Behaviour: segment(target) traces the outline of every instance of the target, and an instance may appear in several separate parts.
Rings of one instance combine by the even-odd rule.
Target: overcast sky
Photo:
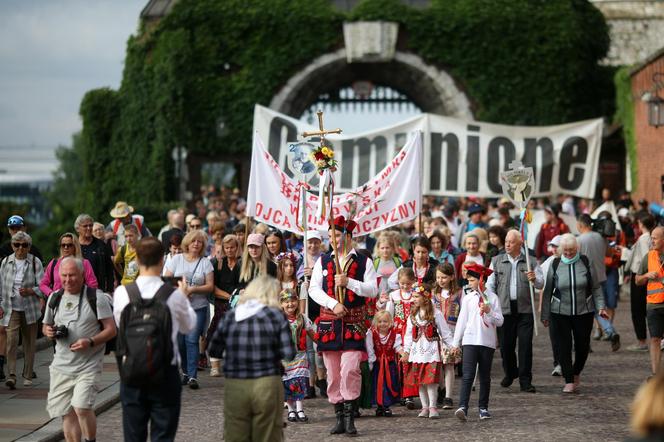
[[[121,80],[127,38],[138,29],[139,15],[148,0],[0,0],[0,145],[22,146],[29,145],[47,146],[70,145],[72,134],[82,128],[78,112],[81,99],[87,90],[102,87],[118,88]]]
[[[102,87],[118,88],[121,80],[127,40],[138,28],[140,12],[148,0],[0,0],[0,146],[36,146],[53,147],[71,144],[71,135],[82,128],[78,111],[82,97],[89,90]],[[347,133],[355,133],[401,121],[418,112],[389,112],[355,114],[347,111],[341,113],[330,111],[327,116]]]

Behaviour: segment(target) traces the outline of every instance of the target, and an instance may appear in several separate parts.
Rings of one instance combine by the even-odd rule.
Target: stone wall
[[[641,62],[664,46],[664,7],[664,2],[636,0],[629,1],[603,0],[590,0],[604,15],[610,28],[611,44],[609,54],[603,62],[609,65],[629,65]]]

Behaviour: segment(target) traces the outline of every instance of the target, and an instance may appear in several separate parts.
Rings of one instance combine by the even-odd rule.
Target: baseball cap
[[[7,227],[20,227],[25,226],[25,224],[24,220],[21,216],[17,215],[13,215],[8,219],[7,223]]]
[[[322,241],[322,237],[320,233],[316,230],[308,230],[306,234],[307,238],[307,240],[316,239]]]
[[[551,239],[548,243],[548,245],[551,245],[559,248],[561,240],[562,236],[561,235],[557,235]]]
[[[256,246],[261,246],[264,244],[265,236],[261,234],[253,233],[249,235],[246,242],[247,246],[251,245]]]

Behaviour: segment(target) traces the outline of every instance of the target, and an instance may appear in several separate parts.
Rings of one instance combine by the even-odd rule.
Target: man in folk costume
[[[328,399],[335,407],[336,423],[329,433],[355,435],[357,431],[354,425],[353,403],[361,394],[361,372],[360,365],[362,352],[366,351],[365,338],[368,327],[366,320],[366,298],[375,298],[378,294],[377,276],[371,261],[352,248],[352,232],[358,226],[355,222],[340,216],[334,219],[334,229],[330,226],[330,240],[335,241],[342,273],[337,274],[334,253],[323,254],[313,267],[309,291],[309,295],[321,308],[317,334],[318,350],[322,353],[328,376]],[[340,287],[344,293],[340,300],[337,296],[337,291]]]

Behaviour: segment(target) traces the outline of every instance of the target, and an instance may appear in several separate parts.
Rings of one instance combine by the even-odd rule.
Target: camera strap
[[[49,296],[48,306],[53,312],[53,316],[54,320],[62,298],[64,293],[64,289],[60,289]],[[81,290],[79,297],[78,309],[77,316],[77,321],[80,317],[82,307],[83,294],[87,291],[88,287],[84,285]],[[96,308],[95,313],[96,315]]]

